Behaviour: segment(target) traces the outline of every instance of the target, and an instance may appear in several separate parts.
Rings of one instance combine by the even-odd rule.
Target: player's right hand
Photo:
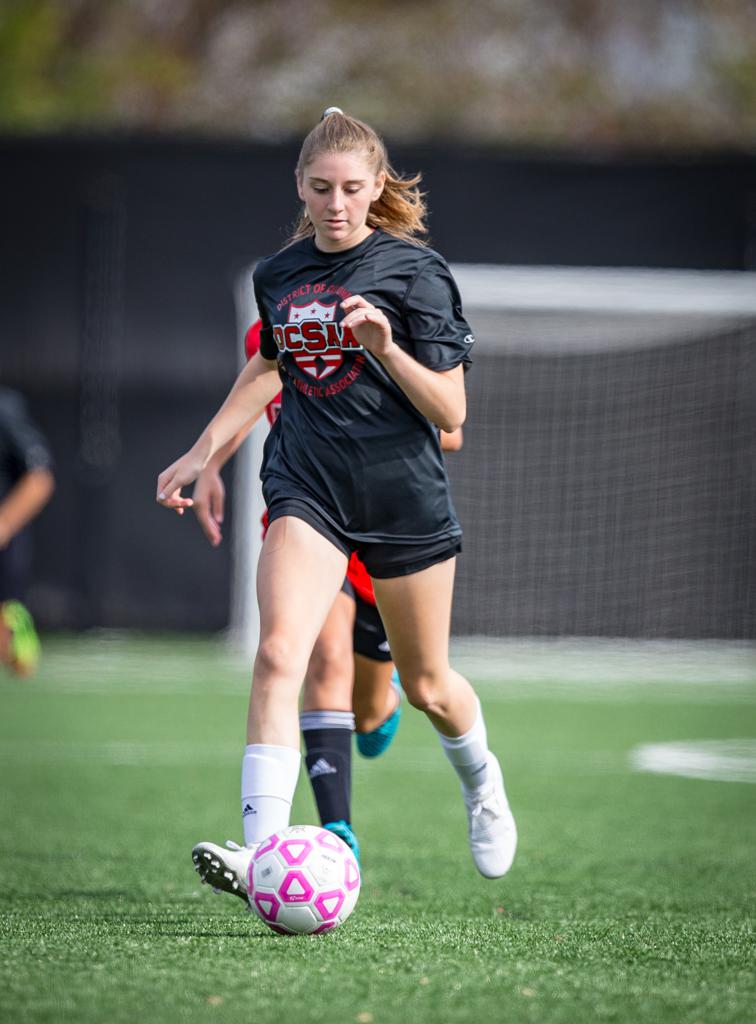
[[[222,541],[222,526],[224,514],[225,490],[220,474],[208,465],[200,474],[195,485],[193,495],[193,508],[202,529],[212,546],[217,547]]]
[[[162,472],[158,477],[156,498],[157,502],[167,508],[175,510],[179,515],[183,515],[185,509],[193,506],[193,499],[181,497],[181,488],[195,481],[203,470],[203,463],[200,457],[192,449]]]

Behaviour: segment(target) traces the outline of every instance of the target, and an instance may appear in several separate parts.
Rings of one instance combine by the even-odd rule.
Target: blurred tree
[[[530,0],[421,0],[230,0],[6,0],[0,7],[0,129],[7,131],[92,129],[233,134],[268,140],[302,134],[327,104],[337,103],[375,123],[394,138],[460,138],[467,141],[577,145],[582,143],[668,146],[753,145],[756,135],[756,3],[752,0]]]
[[[86,0],[62,3],[57,0],[8,0],[0,8],[0,126],[5,130],[32,130],[97,126],[158,127],[181,90],[185,89],[193,66],[163,40],[146,31],[141,13],[132,4]]]

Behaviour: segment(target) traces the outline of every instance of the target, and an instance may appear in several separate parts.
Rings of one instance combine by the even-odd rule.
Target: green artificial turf
[[[535,682],[482,685],[491,744],[500,756],[522,840],[514,867],[506,878],[492,883],[477,876],[467,851],[464,815],[456,783],[423,717],[406,707],[396,744],[375,763],[355,757],[355,824],[363,850],[363,888],[356,910],[341,930],[320,937],[282,938],[266,930],[237,900],[200,887],[189,856],[194,841],[241,839],[237,786],[246,710],[246,671],[230,660],[217,641],[121,639],[49,639],[40,674],[31,682],[0,676],[0,1021],[19,1022],[397,1022],[676,1022],[707,1024],[756,1021],[753,930],[756,847],[756,786],[633,772],[629,752],[645,741],[756,738],[756,683],[722,693],[674,679],[675,698],[626,684],[621,697],[587,684],[580,693],[543,692]],[[315,823],[310,791],[302,778],[291,820]]]

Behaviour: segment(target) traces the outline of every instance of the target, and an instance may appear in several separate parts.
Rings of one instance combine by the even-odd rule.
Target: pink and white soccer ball
[[[359,866],[349,846],[335,834],[320,827],[301,825],[281,830],[262,842],[251,860],[248,873],[248,893],[250,905],[260,918],[274,931],[285,934],[316,934],[331,930],[341,925],[354,909],[359,894],[361,881]]]

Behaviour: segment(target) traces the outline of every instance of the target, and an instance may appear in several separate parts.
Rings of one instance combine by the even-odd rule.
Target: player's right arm
[[[194,512],[203,531],[213,547],[217,547],[222,541],[222,525],[224,517],[225,495],[225,488],[221,475],[221,470],[226,463],[238,450],[259,417],[249,422],[211,458],[208,464],[197,479],[192,496]],[[244,341],[244,348],[247,361],[251,360],[261,349],[263,322],[259,318],[247,330]],[[271,403],[267,408],[269,418],[275,418],[276,411]]]
[[[192,506],[192,499],[181,497],[181,488],[195,481],[213,457],[232,441],[247,424],[255,421],[281,388],[275,359],[266,359],[258,352],[244,367],[221,407],[189,451],[163,471],[158,477],[157,490],[157,502],[182,514],[185,509]]]

